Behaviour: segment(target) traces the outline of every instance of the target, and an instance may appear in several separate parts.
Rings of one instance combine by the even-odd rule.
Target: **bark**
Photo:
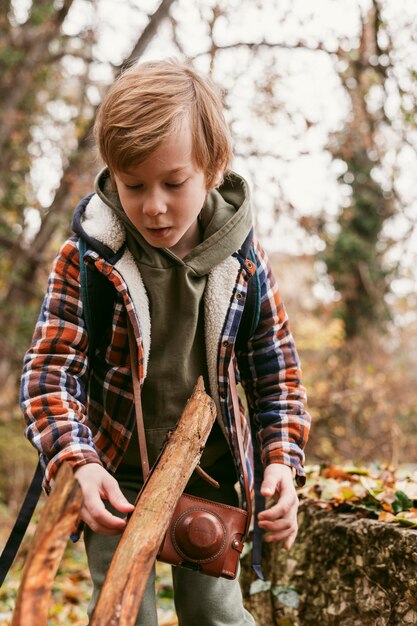
[[[75,527],[79,516],[82,504],[82,497],[80,488],[69,466],[64,464],[59,471],[54,489],[43,510],[26,559],[11,626],[46,626],[51,593],[56,573],[60,563],[70,534]]]
[[[177,502],[198,462],[205,444],[214,422],[216,413],[213,400],[204,391],[204,385],[201,376],[176,428],[142,492],[135,510],[122,537],[107,574],[105,582],[90,623],[93,626],[133,626],[150,572]]]
[[[301,504],[299,518],[300,530],[295,546],[288,552],[276,544],[264,544],[264,571],[266,582],[256,581],[250,570],[250,553],[245,559],[243,565],[242,583],[247,606],[258,621],[258,626],[402,626],[408,624],[417,624],[417,581],[415,574],[417,559],[417,531],[368,519],[361,519],[352,514],[342,514],[319,509],[314,502],[308,501]]]

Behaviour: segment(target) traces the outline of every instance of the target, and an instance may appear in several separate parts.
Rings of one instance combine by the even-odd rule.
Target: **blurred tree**
[[[387,114],[388,93],[393,84],[393,69],[395,52],[384,23],[380,3],[374,0],[361,23],[359,46],[348,51],[340,47],[337,54],[340,78],[351,101],[351,113],[342,131],[333,136],[329,148],[334,158],[342,161],[345,165],[345,171],[339,180],[349,191],[337,221],[338,227],[337,232],[325,236],[327,246],[322,256],[334,286],[341,297],[336,313],[344,320],[346,336],[350,338],[366,333],[375,326],[382,330],[391,316],[386,297],[390,290],[390,285],[397,267],[387,262],[387,253],[396,241],[386,235],[387,226],[395,215],[403,209],[401,199],[394,193],[395,185],[384,173],[384,161],[387,150],[387,132],[399,124],[399,119],[390,119]]]
[[[25,242],[25,215],[28,207],[38,205],[29,180],[33,157],[32,148],[34,143],[33,130],[46,99],[54,100],[59,86],[59,65],[70,44],[62,31],[62,26],[74,0],[67,0],[58,7],[52,0],[43,0],[28,6],[27,11],[19,12],[16,4],[10,1],[2,1],[0,17],[0,198],[2,210],[0,220],[0,247],[1,253],[0,276],[0,286],[3,299],[0,318],[4,332],[0,341],[1,351],[0,377],[3,384],[10,371],[10,362],[16,351],[19,336],[27,337],[25,322],[33,323],[33,317],[27,308],[21,307],[13,299],[9,300],[10,292],[18,282],[22,271],[20,263],[27,253]],[[33,298],[34,283],[30,283],[29,292]],[[85,39],[89,38],[91,34],[85,33]],[[25,304],[29,304],[31,298],[27,298]]]
[[[26,16],[16,15],[13,2],[4,2],[1,8],[0,30],[3,35],[0,45],[0,171],[0,201],[3,208],[0,224],[0,291],[3,301],[0,313],[0,325],[6,331],[0,340],[0,383],[3,387],[7,380],[12,381],[20,366],[22,349],[27,346],[39,306],[38,275],[51,255],[51,247],[59,229],[69,230],[68,216],[80,197],[91,188],[91,167],[93,160],[90,139],[96,106],[88,97],[88,87],[94,85],[89,68],[95,60],[93,56],[95,37],[91,28],[81,29],[75,38],[66,35],[63,28],[73,0],[58,3],[54,0],[43,0],[31,3]],[[36,130],[48,124],[60,127],[61,159],[61,177],[50,205],[42,209],[34,192],[30,177],[34,159],[41,157],[45,147],[37,145]],[[131,61],[141,56],[156,33],[159,25],[167,16],[174,0],[161,0],[121,65],[113,67],[114,75]],[[39,210],[40,224],[35,236],[27,237],[27,211],[31,206]],[[82,60],[82,69],[75,77],[68,74],[65,64],[69,58]],[[43,135],[40,141],[49,146],[47,138]]]

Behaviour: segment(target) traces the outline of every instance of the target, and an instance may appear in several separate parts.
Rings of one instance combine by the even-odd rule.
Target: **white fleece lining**
[[[139,327],[141,331],[144,354],[144,375],[146,376],[148,362],[149,360],[151,337],[151,323],[149,307],[149,301],[143,281],[133,256],[127,248],[121,258],[115,263],[115,269],[119,272],[126,284],[133,303],[134,308],[138,321]]]
[[[94,193],[87,206],[82,221],[83,228],[88,235],[96,239],[108,247],[114,252],[120,249],[125,241],[126,237],[125,227],[114,211],[100,199],[98,195]]]
[[[218,391],[218,352],[221,335],[229,308],[231,295],[235,286],[237,276],[240,269],[240,263],[235,257],[230,257],[212,269],[208,277],[204,298],[205,324],[206,353],[210,390],[210,394],[215,402],[219,418],[220,416],[220,403]]]
[[[136,263],[130,251],[126,249],[121,257],[114,266],[127,285],[141,332],[144,352],[144,371],[146,376],[147,366],[149,360],[151,333],[151,324],[148,299],[145,287]],[[114,211],[95,194],[88,203],[83,217],[82,226],[87,234],[109,247],[112,251],[117,252],[125,241],[126,237],[125,227]]]

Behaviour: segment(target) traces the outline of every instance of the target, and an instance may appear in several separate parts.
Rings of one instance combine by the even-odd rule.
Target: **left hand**
[[[291,468],[282,464],[277,463],[266,466],[264,473],[264,479],[261,486],[261,494],[266,497],[273,497],[275,503],[269,508],[263,511],[258,514],[258,526],[266,531],[265,541],[270,542],[284,540],[284,546],[287,550],[291,548],[295,540],[298,529],[297,521],[298,499],[294,484],[293,476]]]

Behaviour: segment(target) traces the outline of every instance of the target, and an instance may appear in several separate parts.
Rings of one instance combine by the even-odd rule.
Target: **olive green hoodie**
[[[112,208],[126,227],[126,242],[139,268],[149,299],[151,323],[151,347],[147,375],[142,391],[142,401],[147,443],[150,465],[154,462],[168,431],[173,428],[179,419],[199,375],[203,375],[208,388],[204,332],[203,297],[209,272],[216,266],[240,248],[248,234],[252,223],[247,182],[234,173],[230,174],[220,188],[209,192],[198,218],[202,234],[202,241],[182,260],[168,249],[153,247],[143,238],[126,215],[112,186],[107,168],[99,174],[96,183],[96,192],[104,202]],[[227,452],[228,447],[219,426],[215,424],[206,446],[201,462],[202,467],[210,468]],[[122,465],[140,465],[137,438],[133,436]]]

